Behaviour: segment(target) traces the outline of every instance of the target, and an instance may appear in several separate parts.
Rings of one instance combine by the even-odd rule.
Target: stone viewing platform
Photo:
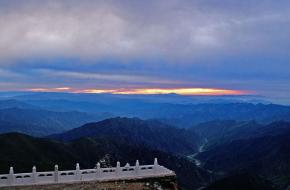
[[[175,177],[175,173],[172,171],[158,164],[156,157],[153,165],[139,165],[139,161],[137,159],[135,166],[131,166],[127,163],[125,166],[121,167],[119,162],[117,162],[116,167],[106,168],[101,168],[99,162],[96,168],[92,169],[81,169],[78,163],[75,170],[59,171],[57,165],[55,165],[54,171],[42,172],[37,172],[36,167],[34,166],[31,173],[14,173],[12,166],[10,169],[9,174],[0,175],[0,187],[10,187],[38,185],[69,184],[75,183],[76,184],[82,182],[101,182],[99,183],[113,181],[137,180],[157,178]]]

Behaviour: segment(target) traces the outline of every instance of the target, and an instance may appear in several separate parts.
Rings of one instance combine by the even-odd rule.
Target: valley
[[[206,137],[203,141],[203,143],[198,147],[198,151],[195,153],[191,155],[187,156],[190,160],[194,161],[195,165],[199,167],[201,166],[201,162],[200,160],[196,158],[198,154],[202,153],[204,150],[204,149],[208,142],[208,140]]]

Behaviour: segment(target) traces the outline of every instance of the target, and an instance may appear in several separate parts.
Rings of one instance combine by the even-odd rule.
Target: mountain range
[[[177,172],[178,182],[184,190],[238,190],[242,189],[257,190],[284,190],[290,187],[290,151],[289,147],[290,135],[290,106],[277,105],[257,100],[245,101],[242,96],[237,99],[230,97],[211,98],[183,97],[172,94],[166,95],[139,96],[102,94],[98,95],[84,94],[52,93],[9,93],[4,95],[0,93],[0,133],[7,133],[0,135],[0,173],[7,173],[10,165],[15,166],[16,172],[29,171],[33,165],[37,165],[39,170],[51,170],[54,164],[59,164],[61,169],[73,169],[76,162],[80,162],[81,166],[85,168],[93,167],[97,161],[110,166],[114,166],[117,160],[134,164],[135,160],[139,159],[141,163],[151,163],[154,157],[159,157],[160,163]]]
[[[63,169],[73,168],[76,162],[80,162],[83,167],[87,168],[91,167],[98,161],[104,161],[112,167],[118,159],[123,162],[128,161],[133,164],[136,158],[142,163],[149,162],[155,157],[160,158],[160,162],[177,173],[179,182],[183,189],[212,189],[235,190],[234,186],[247,187],[254,190],[266,189],[283,190],[290,185],[290,166],[289,162],[290,150],[288,146],[290,138],[290,123],[284,122],[274,122],[268,125],[262,125],[251,121],[247,122],[229,121],[213,121],[198,125],[188,129],[182,129],[167,125],[155,120],[143,120],[136,118],[125,118],[117,117],[93,123],[89,123],[77,128],[59,134],[51,135],[46,138],[38,138],[16,133],[12,133],[0,135],[0,170],[6,173],[10,165],[15,165],[17,171],[29,171],[32,165],[36,165],[42,170],[52,169],[54,164],[61,163]],[[187,158],[188,154],[196,154],[195,158],[202,163],[199,165]],[[211,128],[218,128],[211,133]],[[203,151],[199,148],[204,146]]]
[[[106,94],[88,94],[66,93],[34,93],[30,92],[16,93],[0,94],[0,99],[3,94],[2,101],[12,100],[20,102],[46,110],[57,111],[76,111],[90,113],[107,113],[113,116],[136,117],[143,119],[159,119],[170,124],[185,128],[201,123],[214,120],[231,120],[244,121],[255,120],[260,123],[270,123],[277,120],[284,120],[289,121],[290,110],[290,106],[272,104],[263,97],[255,96],[182,96],[174,94],[146,95],[128,95]]]

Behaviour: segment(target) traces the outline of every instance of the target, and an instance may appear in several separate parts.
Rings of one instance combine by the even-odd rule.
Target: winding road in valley
[[[198,152],[197,152],[193,154],[188,156],[189,159],[195,162],[196,166],[201,167],[201,161],[195,157],[200,153],[203,152],[205,147],[208,142],[207,138],[205,138],[203,144],[202,143],[198,149]]]
[[[199,151],[194,154],[188,156],[188,160],[189,158],[192,162],[193,160],[196,166],[201,168],[202,166],[202,164],[200,160],[195,157],[200,153],[204,151],[204,149],[208,142],[208,140],[209,139],[205,138],[203,143],[199,146],[198,150]],[[197,189],[195,190],[201,190],[205,188],[205,186],[202,186]],[[208,170],[206,170],[210,173],[212,173],[212,171]]]

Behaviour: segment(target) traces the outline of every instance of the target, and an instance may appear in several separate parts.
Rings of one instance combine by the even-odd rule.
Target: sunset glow
[[[124,89],[108,90],[90,89],[81,91],[79,92],[88,93],[103,93],[122,94],[142,94],[146,95],[153,94],[168,94],[173,93],[183,95],[236,95],[249,94],[245,91],[233,90],[224,89],[208,88],[176,88],[172,89],[152,88],[142,88],[138,89]]]
[[[172,93],[182,95],[239,95],[250,94],[250,92],[248,91],[234,90],[225,89],[213,88],[145,88],[127,89],[121,88],[123,89],[80,89],[80,90],[67,87],[61,87],[59,88],[38,88],[28,89],[29,91],[38,92],[61,92],[82,93],[87,93],[100,94],[104,93],[117,94],[125,94],[129,95],[140,94],[146,95],[159,94],[170,94]]]

